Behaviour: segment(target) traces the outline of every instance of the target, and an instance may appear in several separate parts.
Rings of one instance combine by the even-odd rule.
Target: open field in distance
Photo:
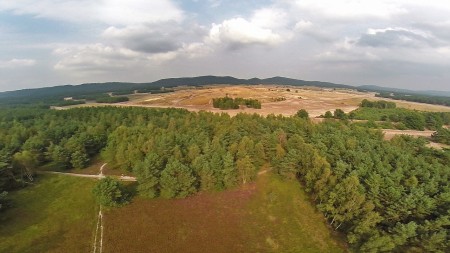
[[[178,87],[175,92],[171,93],[155,94],[134,94],[129,96],[130,101],[114,104],[106,104],[90,103],[65,107],[55,108],[60,109],[77,107],[94,106],[135,106],[165,108],[171,107],[178,108],[183,108],[192,111],[208,111],[220,113],[224,112],[233,116],[241,112],[250,113],[257,113],[265,116],[271,114],[289,116],[294,115],[298,110],[303,109],[307,110],[311,117],[317,117],[324,114],[327,111],[333,111],[339,108],[347,113],[358,108],[358,106],[363,99],[376,100],[386,100],[396,102],[398,107],[412,109],[427,111],[450,111],[450,107],[387,99],[375,97],[375,93],[365,92],[359,92],[355,90],[311,87],[280,86],[274,85],[238,86],[216,85],[212,85],[199,88],[187,87]],[[234,110],[222,110],[212,107],[212,99],[226,96],[259,99],[262,103],[262,109],[257,109],[245,108]],[[281,101],[275,101],[281,98],[286,100]]]

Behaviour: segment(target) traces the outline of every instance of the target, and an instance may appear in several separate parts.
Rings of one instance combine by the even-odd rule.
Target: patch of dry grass
[[[203,193],[184,199],[166,200],[162,199],[150,200],[137,198],[129,205],[119,209],[114,209],[107,211],[104,218],[105,226],[104,252],[238,252],[346,252],[345,247],[327,226],[323,217],[309,202],[307,196],[297,181],[283,181],[269,173],[260,176],[257,182],[238,189],[212,193]]]

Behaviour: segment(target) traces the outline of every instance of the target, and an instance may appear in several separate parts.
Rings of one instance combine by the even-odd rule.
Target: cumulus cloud
[[[94,44],[90,45],[84,45],[64,47],[59,48],[54,51],[54,54],[63,58],[53,67],[57,70],[67,70],[85,72],[105,72],[123,69],[123,70],[131,68],[136,61],[141,58],[139,54],[131,50],[124,48],[117,48],[100,44]]]
[[[160,53],[164,52],[173,51],[179,48],[181,43],[176,40],[177,34],[171,31],[167,32],[156,27],[141,25],[137,26],[132,26],[123,28],[109,27],[103,32],[103,36],[107,39],[119,42],[121,45],[133,50],[138,51],[149,53]]]
[[[250,45],[275,45],[282,42],[282,37],[271,30],[267,28],[263,28],[257,25],[242,18],[234,18],[223,21],[221,24],[213,24],[208,37],[208,42],[225,45],[228,49],[238,49]]]
[[[123,28],[119,28],[112,26],[108,28],[103,32],[102,36],[112,43],[118,43],[120,46],[128,48],[135,51],[146,53],[156,54],[176,51],[181,48],[184,44],[194,42],[206,34],[206,32],[199,27],[194,25],[188,28],[173,22],[166,22],[153,25],[144,24],[124,27]]]
[[[28,67],[33,66],[36,64],[36,60],[32,59],[15,59],[15,58],[13,59],[4,61],[0,61],[0,68],[5,69],[15,68],[20,67]]]
[[[0,11],[21,18],[26,14],[26,23],[34,18],[47,20],[41,24],[50,24],[45,33],[33,34],[30,30],[14,38],[24,27],[10,23],[0,24],[5,39],[1,41],[0,54],[4,60],[29,52],[24,58],[39,58],[39,65],[25,59],[0,61],[3,77],[14,72],[20,77],[21,68],[16,71],[3,70],[12,66],[30,66],[27,73],[47,73],[40,80],[50,80],[49,72],[63,80],[66,76],[75,77],[69,82],[111,80],[118,77],[129,78],[132,82],[137,75],[143,78],[152,69],[152,78],[188,74],[235,74],[261,76],[278,75],[355,84],[366,83],[366,77],[372,82],[378,80],[392,84],[396,80],[408,85],[419,79],[416,75],[409,83],[407,79],[408,70],[423,74],[427,78],[440,76],[436,73],[450,66],[450,6],[447,1],[431,0],[288,0],[250,1],[195,0],[191,1],[167,0],[107,0],[2,0],[0,4]],[[53,22],[60,22],[62,28],[66,22],[72,22],[73,34],[61,36],[58,32],[48,32]],[[448,85],[448,73],[435,82]],[[42,42],[32,40],[46,36],[45,48],[36,45]],[[44,54],[53,50],[46,60]],[[398,68],[402,71],[395,71],[390,68]],[[395,74],[404,76],[396,79]],[[46,67],[49,71],[41,72]],[[422,73],[416,68],[423,68]],[[120,71],[127,71],[127,76]]]

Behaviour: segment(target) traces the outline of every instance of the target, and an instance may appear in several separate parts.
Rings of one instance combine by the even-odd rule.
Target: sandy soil
[[[375,97],[375,93],[369,92],[360,92],[353,90],[310,87],[279,86],[275,85],[237,86],[215,85],[198,88],[186,87],[178,87],[175,92],[171,93],[157,94],[134,94],[129,96],[130,101],[116,104],[104,104],[92,103],[63,107],[54,107],[54,109],[66,109],[76,107],[103,106],[135,106],[159,108],[183,108],[192,111],[208,111],[220,113],[224,112],[233,116],[241,112],[250,113],[256,113],[265,116],[271,114],[289,116],[294,115],[298,110],[303,109],[307,110],[311,118],[322,115],[327,111],[333,111],[339,108],[347,113],[358,108],[358,106],[363,99],[376,100],[386,100],[396,102],[398,107],[412,109],[427,111],[450,111],[450,107],[412,102],[393,100]],[[226,96],[259,99],[262,103],[262,109],[253,109],[245,108],[234,110],[222,110],[212,107],[212,99]],[[285,99],[282,101],[276,101],[281,99]]]
[[[373,94],[341,89],[337,90],[316,88],[315,87],[305,88],[269,85],[261,85],[257,86],[213,86],[202,88],[192,89],[182,89],[175,92],[166,94],[151,94],[136,96],[131,99],[131,101],[123,104],[134,106],[157,107],[168,107],[183,108],[193,111],[198,111],[202,110],[214,112],[225,112],[233,116],[241,112],[250,113],[257,113],[262,115],[277,114],[288,116],[295,114],[298,110],[303,109],[307,110],[311,117],[319,116],[327,111],[333,111],[338,108],[343,110],[349,112],[357,108],[361,100],[365,98],[372,98]],[[245,108],[234,110],[221,110],[212,107],[212,99],[225,96],[259,99],[262,103],[262,109],[255,109]],[[280,99],[285,99],[282,101],[276,101]]]
[[[393,138],[394,136],[399,135],[408,135],[416,137],[423,137],[430,138],[433,133],[435,133],[435,131],[427,131],[407,130],[399,130],[387,129],[383,129],[384,137],[387,140],[389,140]]]
[[[424,137],[428,139],[429,140],[431,139],[431,135],[436,132],[434,131],[427,131],[407,130],[399,130],[387,129],[383,129],[384,137],[385,140],[391,140],[394,136],[399,135],[408,135],[416,137]],[[450,145],[429,141],[429,143],[425,146],[436,149],[441,150],[445,148],[450,148]]]

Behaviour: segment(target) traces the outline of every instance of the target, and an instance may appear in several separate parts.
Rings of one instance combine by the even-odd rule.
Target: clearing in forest
[[[283,181],[271,173],[260,175],[256,183],[249,184],[238,189],[209,193],[203,192],[185,199],[174,199],[170,200],[160,199],[150,200],[137,198],[129,205],[122,208],[114,209],[105,212],[104,217],[105,223],[104,252],[238,252],[345,252],[346,250],[341,240],[337,238],[326,224],[324,217],[312,206],[298,182],[292,181]]]
[[[98,208],[91,191],[96,180],[56,175],[40,175],[34,185],[11,193],[14,205],[1,214],[0,239],[0,252],[6,252],[10,253],[19,252],[23,253],[30,252],[91,252],[93,237],[93,229],[95,225]]]

